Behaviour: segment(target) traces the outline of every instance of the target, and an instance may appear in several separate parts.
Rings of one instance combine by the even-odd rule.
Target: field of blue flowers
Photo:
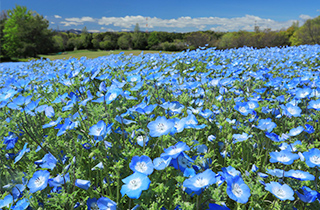
[[[11,66],[0,66],[0,209],[142,209],[167,210],[180,209],[320,209],[319,198],[320,136],[319,126],[320,112],[320,45],[257,49],[248,48],[232,49],[222,51],[203,47],[193,51],[187,51],[175,54],[142,54],[138,56],[113,55],[94,59],[44,60],[32,61]]]

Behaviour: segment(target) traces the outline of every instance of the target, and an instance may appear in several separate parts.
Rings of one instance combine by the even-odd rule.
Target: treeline
[[[269,29],[260,30],[257,25],[253,32],[244,31],[228,32],[203,31],[184,33],[175,33],[155,31],[147,33],[140,31],[138,23],[135,27],[133,32],[111,32],[89,33],[86,27],[83,28],[81,33],[77,34],[69,32],[59,32],[48,29],[49,24],[47,20],[35,12],[29,11],[25,7],[17,6],[13,10],[3,11],[0,17],[1,53],[1,57],[35,57],[39,54],[45,54],[84,49],[95,50],[128,50],[132,49],[147,50],[180,51],[188,49],[194,50],[200,46],[215,47],[219,49],[237,48],[245,46],[259,48],[281,46],[288,46],[306,44],[320,44],[320,16],[307,20],[300,28],[298,22],[293,23],[289,28],[277,31],[273,31]]]

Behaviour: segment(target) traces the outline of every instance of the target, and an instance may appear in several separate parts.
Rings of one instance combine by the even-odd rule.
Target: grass
[[[100,51],[82,50],[78,50],[76,51],[72,51],[64,52],[68,54],[64,54],[56,55],[58,54],[52,55],[39,55],[39,57],[48,58],[51,60],[63,59],[65,60],[70,58],[71,57],[79,59],[80,58],[84,56],[90,59],[96,58],[102,56],[107,56],[113,54],[119,54],[120,52],[124,52],[125,55],[129,55],[131,54],[136,56],[140,54],[141,54],[142,50],[120,50],[106,51],[98,50]],[[149,50],[144,50],[143,52],[144,54],[151,53],[160,53],[160,52],[161,51]],[[175,52],[166,51],[162,51],[161,53],[173,53]]]

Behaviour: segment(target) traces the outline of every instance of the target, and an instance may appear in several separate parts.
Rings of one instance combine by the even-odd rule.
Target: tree
[[[4,57],[6,57],[6,53],[4,49],[3,51],[3,47],[2,47],[4,43],[4,31],[3,33],[5,23],[7,19],[7,12],[4,10],[3,10],[0,15],[0,43],[1,47],[0,48],[0,55]]]
[[[52,31],[48,29],[49,23],[48,21],[38,14],[29,10],[25,7],[17,6],[12,10],[8,10],[8,19],[5,23],[3,33],[4,31],[4,41],[3,48],[7,53],[9,57],[35,57],[41,53],[47,53],[53,50],[53,35]]]
[[[297,29],[290,38],[290,41],[292,45],[311,44],[320,44],[320,16],[317,17],[313,19],[309,19],[305,22],[303,26]]]
[[[119,37],[117,42],[120,49],[124,50],[125,49],[130,49],[132,44],[131,41],[132,43],[131,39],[131,35],[128,33],[126,33],[124,34]]]

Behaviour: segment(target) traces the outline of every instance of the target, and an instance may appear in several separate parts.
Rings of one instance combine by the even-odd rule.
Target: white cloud
[[[54,17],[58,19],[61,18],[62,18],[62,17],[58,15],[54,15]]]
[[[312,19],[312,17],[308,15],[302,14],[298,17],[304,21],[309,20],[307,19]]]
[[[137,16],[113,17],[103,17],[97,20],[99,25],[110,25],[117,26],[122,28],[133,29],[137,22],[141,28],[146,28],[146,23],[148,23],[148,28],[160,27],[169,28],[184,28],[188,27],[195,28],[199,30],[203,30],[208,27],[212,30],[222,31],[253,30],[255,25],[258,25],[261,29],[270,28],[274,30],[277,30],[288,27],[291,25],[294,20],[290,20],[283,22],[279,22],[274,20],[268,19],[264,19],[257,16],[250,15],[246,15],[242,17],[231,18],[209,17],[192,18],[188,16],[184,17],[180,17],[175,19],[163,19],[155,17],[148,17],[148,21],[145,17],[139,15]]]
[[[88,32],[95,33],[97,33],[101,31],[99,30],[88,30]]]
[[[165,29],[169,31],[175,30],[180,31],[183,29],[184,32],[188,27],[188,30],[203,30],[226,31],[235,31],[242,30],[253,31],[255,25],[259,26],[262,30],[267,28],[271,28],[273,30],[278,30],[290,27],[295,20],[281,21],[277,21],[270,19],[261,18],[257,16],[250,15],[246,15],[241,17],[230,18],[210,17],[202,17],[194,18],[187,16],[177,18],[169,19],[165,19],[154,17],[146,17],[139,15],[135,16],[115,17],[104,17],[98,18],[86,17],[76,18],[78,17],[69,18],[65,18],[65,21],[59,22],[65,26],[73,26],[82,25],[86,22],[96,23],[100,25],[102,30],[113,31],[118,30],[127,31],[131,31],[135,26],[138,22],[141,29],[146,29],[146,24],[148,24],[148,29],[157,30],[158,28]],[[308,15],[301,14],[298,19],[304,21],[309,18],[312,18]],[[119,27],[119,29],[111,29],[111,27],[106,28],[102,26],[110,26]]]

